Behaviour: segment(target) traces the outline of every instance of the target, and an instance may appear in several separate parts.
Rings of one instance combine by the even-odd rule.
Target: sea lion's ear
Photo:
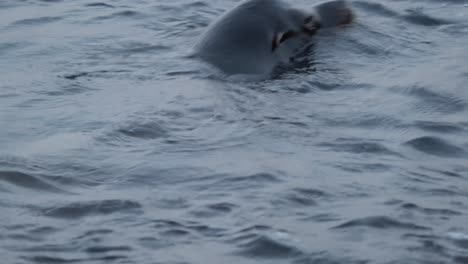
[[[304,19],[303,29],[307,34],[312,35],[316,33],[321,27],[321,23],[313,16],[309,16]]]
[[[289,31],[277,33],[273,38],[272,43],[272,52],[274,52],[279,46],[282,43],[288,39],[295,36],[297,33],[291,30]]]

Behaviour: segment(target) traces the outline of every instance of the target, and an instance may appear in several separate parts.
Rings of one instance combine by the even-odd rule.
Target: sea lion
[[[318,5],[309,12],[300,9],[294,8],[280,0],[246,0],[225,13],[211,24],[195,46],[195,55],[205,61],[215,66],[227,74],[266,74],[271,72],[275,66],[282,62],[287,62],[293,53],[321,28],[334,26],[349,23],[352,18],[351,12],[344,1],[340,0],[328,2]]]

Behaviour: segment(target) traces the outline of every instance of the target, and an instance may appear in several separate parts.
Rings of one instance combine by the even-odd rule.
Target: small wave
[[[170,230],[164,231],[159,234],[163,235],[165,237],[185,237],[191,235],[191,232],[187,231],[189,230],[179,229],[172,229]]]
[[[10,1],[12,2],[5,1],[1,1],[0,4],[0,8],[4,9],[9,8],[16,7],[20,5],[16,2],[18,1]]]
[[[315,206],[318,204],[313,198],[302,195],[294,194],[290,194],[284,199],[286,200],[288,205],[291,205],[296,207],[299,206]],[[278,204],[278,201],[273,201],[274,204]]]
[[[362,41],[362,37],[358,38],[348,38],[344,40],[350,43],[349,44],[348,47],[355,49],[355,52],[361,56],[366,56],[371,58],[380,57],[384,56],[388,51],[388,47],[383,45],[384,44],[374,41]]]
[[[330,253],[331,252],[329,252],[323,251],[315,253],[309,254],[294,261],[293,264],[349,264],[363,264],[374,263],[371,261],[366,259],[352,258],[348,256],[336,256]],[[393,262],[385,262],[388,264],[396,264]]]
[[[464,131],[465,129],[461,125],[444,122],[423,121],[419,121],[414,123],[414,126],[422,130],[429,131],[427,132],[448,133],[459,133]]]
[[[463,175],[458,172],[454,171],[444,170],[433,169],[425,168],[421,168],[427,170],[431,172],[434,172],[440,175],[451,177],[459,178],[463,178]]]
[[[372,216],[370,217],[362,218],[349,221],[340,225],[336,226],[335,229],[339,229],[359,227],[364,227],[380,229],[403,229],[416,230],[414,229],[421,230],[430,230],[430,228],[418,225],[411,223],[401,222],[386,216]]]
[[[189,8],[199,8],[204,7],[202,8],[209,7],[209,3],[208,5],[205,1],[194,1],[183,5],[184,7]]]
[[[93,88],[77,84],[69,84],[58,87],[57,86],[57,90],[48,90],[38,91],[37,93],[46,95],[51,96],[61,96],[74,95],[84,93],[86,92],[96,90]]]
[[[32,26],[46,24],[58,21],[64,19],[61,17],[40,17],[38,18],[25,19],[17,21],[16,21],[11,24],[11,26],[18,26],[25,25]]]
[[[153,45],[145,43],[127,43],[126,45],[117,51],[117,52],[121,53],[132,54],[141,53],[145,54],[158,52],[162,51],[166,51],[171,49],[171,47],[163,45]]]
[[[405,203],[401,205],[401,209],[402,208],[406,210],[416,211],[429,215],[440,215],[444,216],[457,215],[462,215],[462,213],[460,212],[448,209],[437,209],[421,207],[413,203]]]
[[[119,19],[120,18],[130,18],[141,19],[145,17],[146,17],[146,15],[140,12],[135,11],[131,10],[126,10],[124,11],[116,12],[106,16],[102,16],[96,17],[93,19],[98,20]]]
[[[77,218],[81,218],[86,216],[95,215],[104,215],[127,211],[132,210],[140,209],[142,206],[137,202],[129,200],[104,200],[102,201],[98,201],[76,202],[43,209],[41,210],[43,215],[51,217],[72,219]]]
[[[87,231],[83,234],[77,237],[77,239],[89,238],[98,237],[105,235],[110,234],[114,232],[112,229],[95,229],[93,230],[89,230]]]
[[[330,119],[326,118],[325,121],[328,125],[338,127],[353,127],[364,128],[362,127],[369,128],[389,128],[400,127],[402,126],[402,122],[396,118],[379,114],[379,115],[375,114],[365,113],[363,114],[353,114],[352,118],[347,117],[345,118],[336,118]]]
[[[417,150],[418,150],[427,154],[444,157],[459,157],[466,156],[465,150],[446,141],[438,137],[426,136],[421,137],[417,138],[407,141],[405,144],[410,146]]]
[[[462,36],[468,33],[468,23],[461,23],[461,22],[457,24],[448,25],[440,29],[443,31],[458,37],[458,36]],[[467,75],[463,76],[466,77],[466,76]]]
[[[453,22],[446,20],[438,18],[435,18],[423,13],[422,11],[418,10],[407,10],[407,14],[402,16],[403,19],[408,22],[413,24],[427,26],[438,26],[450,24],[453,24]]]
[[[279,178],[273,174],[269,173],[259,173],[246,176],[228,177],[218,182],[213,184],[213,187],[216,188],[225,187],[231,189],[255,188],[256,188],[270,184],[281,182]]]
[[[449,94],[445,94],[437,92],[432,91],[424,87],[415,86],[408,89],[397,89],[404,93],[412,96],[421,101],[413,106],[418,110],[425,112],[455,113],[464,111],[467,107],[467,103],[462,99],[455,95]]]
[[[172,242],[168,241],[168,239],[164,239],[156,238],[152,236],[146,236],[138,238],[138,243],[143,247],[152,250],[157,250],[168,247],[172,246],[175,244]]]
[[[22,41],[23,42],[8,42],[0,43],[0,55],[5,55],[11,52],[12,51],[17,51],[17,50],[31,45],[31,43]]]
[[[44,264],[59,263],[64,263],[95,262],[105,262],[116,261],[121,260],[129,258],[125,256],[112,255],[104,256],[105,257],[89,258],[65,258],[48,256],[40,255],[41,256],[27,257],[23,257],[23,259],[30,261],[34,263]]]
[[[394,155],[399,156],[399,154],[390,150],[383,145],[379,143],[373,142],[348,142],[350,141],[354,141],[356,140],[341,139],[336,142],[332,143],[321,143],[320,146],[325,147],[337,152],[347,152],[359,154],[366,153],[372,154],[389,155]]]
[[[78,72],[80,73],[68,74],[63,76],[65,79],[74,80],[80,77],[86,77],[90,75],[90,73],[86,72]]]
[[[132,249],[131,247],[125,246],[92,246],[94,247],[89,247],[85,249],[85,252],[92,254],[99,254],[117,251],[131,251]]]
[[[318,189],[306,188],[295,188],[284,195],[279,199],[271,201],[275,205],[280,205],[284,203],[288,208],[293,207],[301,207],[314,206],[318,205],[319,200],[331,197],[331,195],[323,191]]]
[[[239,246],[242,249],[238,251],[239,254],[250,257],[259,258],[270,258],[274,259],[281,258],[291,258],[300,256],[305,254],[302,251],[295,247],[266,236],[261,235],[250,241]]]
[[[80,72],[68,74],[63,75],[62,77],[69,80],[75,80],[79,78],[86,77],[92,78],[105,76],[104,75],[104,74],[109,73],[113,73],[112,71],[104,70],[96,70],[98,71],[86,72]],[[116,72],[123,72],[121,71],[113,71]]]
[[[182,234],[185,236],[192,232],[195,233],[200,234],[207,237],[218,237],[222,236],[225,231],[225,229],[213,227],[205,224],[202,224],[196,221],[181,221],[160,219],[152,221],[153,227],[163,234],[169,234],[178,236]]]
[[[101,7],[110,8],[114,8],[114,6],[109,4],[100,2],[95,2],[97,3],[93,3],[85,4],[86,7]]]
[[[0,171],[0,180],[14,185],[20,187],[34,190],[51,192],[56,193],[69,193],[57,187],[38,176],[34,176],[24,173],[16,171]]]
[[[407,248],[410,252],[416,252],[427,253],[429,252],[436,255],[441,256],[448,256],[447,252],[447,248],[439,242],[432,239],[421,239],[417,242],[420,244],[416,246],[411,246]]]
[[[367,172],[387,172],[393,168],[392,165],[379,163],[337,163],[339,164],[335,164],[332,166],[342,170],[350,172],[356,172],[360,173]]]
[[[301,220],[309,222],[311,221],[320,223],[327,222],[335,222],[341,219],[339,215],[328,213],[320,213],[318,214],[302,218]]]
[[[128,124],[124,127],[118,128],[116,132],[120,133],[123,135],[134,138],[147,139],[165,138],[169,136],[168,130],[159,123],[151,122],[141,123],[135,122],[131,122],[133,123]]]
[[[390,9],[384,5],[379,3],[368,2],[362,1],[353,1],[353,6],[360,8],[379,15],[390,17],[396,17],[400,15],[396,12]]]
[[[227,214],[230,213],[239,206],[231,203],[223,202],[219,202],[221,203],[216,203],[208,205],[204,207],[190,212],[192,214],[197,217],[214,217]]]
[[[437,196],[451,197],[460,196],[468,196],[467,192],[463,192],[454,188],[449,189],[437,188],[426,190],[421,192],[424,193],[427,195],[432,197]]]
[[[467,234],[460,232],[450,232],[447,234],[447,238],[448,238],[457,246],[463,249],[467,249],[468,251],[468,234]]]

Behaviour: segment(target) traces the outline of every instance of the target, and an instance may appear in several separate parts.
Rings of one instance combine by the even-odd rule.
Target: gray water
[[[94,0],[0,0],[0,263],[178,263],[468,263],[468,0],[424,1],[352,1],[357,20],[350,26],[323,32],[315,38],[304,62],[275,76],[261,80],[233,80],[218,74],[189,56],[191,47],[209,23],[237,2],[233,0],[118,0],[98,2]],[[311,6],[315,2],[296,0],[294,5]]]

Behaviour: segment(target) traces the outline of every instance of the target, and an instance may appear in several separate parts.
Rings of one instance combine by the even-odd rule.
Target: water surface
[[[468,1],[352,1],[358,18],[352,26],[321,32],[303,63],[265,80],[231,80],[217,74],[204,65],[189,58],[192,45],[210,22],[237,2],[232,0],[215,1],[85,0],[1,0],[0,7],[0,249],[3,263],[432,263],[468,263],[468,48]],[[298,6],[312,6],[310,1],[294,0]]]

